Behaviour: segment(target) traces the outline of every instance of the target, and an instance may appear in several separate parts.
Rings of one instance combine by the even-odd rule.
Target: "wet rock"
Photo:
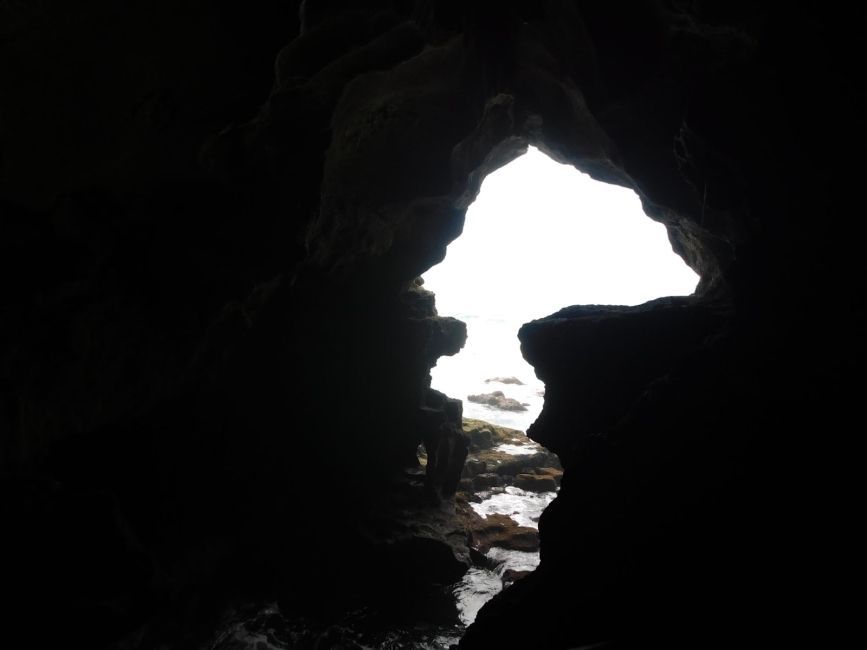
[[[494,450],[479,454],[480,459],[486,462],[488,470],[504,476],[514,476],[518,474],[531,472],[537,467],[555,467],[559,465],[558,457],[550,452],[543,450],[532,455],[515,455]]]
[[[551,478],[558,483],[562,473],[558,457],[531,440],[522,432],[514,429],[496,426],[481,420],[463,419],[463,431],[471,439],[484,436],[486,446],[482,449],[472,449],[464,468],[463,477],[474,478],[473,487],[476,491],[501,488],[512,483],[514,477],[520,474],[538,475]],[[531,454],[510,453],[499,445],[506,445],[523,448],[535,452]],[[541,481],[536,485],[550,485],[550,481]],[[492,444],[487,444],[489,438]]]
[[[452,399],[437,391],[428,388],[426,392],[426,401],[421,410],[418,426],[427,454],[425,466],[426,474],[425,483],[429,500],[436,502],[454,495],[465,469],[465,462],[469,449],[469,438],[462,430],[461,417],[462,403],[458,400]]]
[[[506,427],[498,426],[485,421],[468,418],[462,418],[463,431],[470,437],[472,451],[481,451],[500,444],[532,445],[536,444],[528,438],[524,432]]]
[[[514,477],[513,486],[529,491],[536,492],[544,492],[555,491],[557,487],[557,483],[553,477],[544,475],[521,473]]]
[[[492,447],[494,443],[494,439],[492,431],[488,428],[476,428],[471,431],[470,438],[471,450],[475,451]]]
[[[536,467],[531,469],[533,474],[534,474],[552,477],[559,486],[564,471],[560,468],[552,467]]]
[[[484,394],[470,395],[466,398],[472,402],[489,406],[500,410],[511,411],[526,411],[528,404],[520,402],[512,398],[506,397],[502,391],[493,391],[492,393]]]
[[[520,526],[507,515],[495,514],[482,518],[473,512],[469,518],[468,525],[471,546],[483,552],[493,547],[529,552],[537,551],[539,547],[539,540],[538,531],[532,528]]]

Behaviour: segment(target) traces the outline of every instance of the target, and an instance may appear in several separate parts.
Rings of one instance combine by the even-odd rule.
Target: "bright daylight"
[[[425,287],[436,294],[438,313],[466,321],[469,333],[466,347],[455,357],[442,357],[432,372],[432,387],[464,401],[464,415],[525,431],[541,410],[543,387],[520,354],[517,332],[521,324],[574,304],[607,304],[636,305],[661,296],[692,294],[699,278],[671,249],[664,226],[646,216],[634,191],[594,180],[570,166],[559,164],[532,147],[528,153],[486,177],[478,197],[467,212],[464,233],[449,246],[445,261],[425,273]],[[471,402],[466,397],[496,392],[516,402],[504,402],[507,409]],[[488,381],[498,378],[515,378],[523,384]]]

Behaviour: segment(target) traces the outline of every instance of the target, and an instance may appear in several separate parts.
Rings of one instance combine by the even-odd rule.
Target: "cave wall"
[[[443,257],[484,177],[532,145],[599,178],[636,189],[649,215],[667,225],[673,247],[703,278],[696,296],[635,309],[571,308],[522,328],[522,350],[547,386],[545,410],[529,434],[559,454],[567,470],[560,495],[541,522],[542,567],[487,605],[461,647],[563,647],[599,641],[722,644],[757,628],[756,642],[795,631],[791,617],[815,605],[818,530],[835,515],[820,494],[830,476],[824,440],[845,431],[843,404],[856,402],[857,384],[848,381],[863,354],[857,242],[846,227],[857,198],[862,102],[854,21],[819,11],[773,9],[757,3],[599,2],[267,2],[243,9],[228,2],[91,3],[72,8],[53,2],[3,4],[0,41],[0,98],[0,256],[3,273],[0,439],[4,519],[13,531],[11,584],[24,610],[54,611],[69,635],[105,641],[128,633],[157,612],[187,607],[209,595],[281,584],[313,601],[316,582],[352,583],[363,597],[372,577],[332,574],[333,559],[387,572],[366,534],[371,508],[390,494],[390,478],[413,464],[418,443],[444,447],[441,469],[428,479],[426,496],[445,499],[461,454],[457,404],[429,390],[428,368],[463,344],[463,325],[436,313],[432,297],[413,280]],[[298,567],[298,552],[312,553],[317,560]]]

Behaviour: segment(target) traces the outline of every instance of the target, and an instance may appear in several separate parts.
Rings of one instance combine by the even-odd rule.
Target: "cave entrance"
[[[544,387],[521,355],[516,332],[523,323],[548,315],[568,305],[585,304],[636,305],[659,297],[692,294],[700,277],[672,250],[665,227],[647,216],[635,191],[598,181],[569,165],[559,164],[532,146],[528,152],[486,177],[477,198],[467,211],[463,234],[450,245],[444,261],[424,274],[425,287],[435,293],[438,313],[459,318],[467,324],[468,336],[465,348],[455,357],[442,357],[432,371],[432,387],[464,401],[464,416],[525,431],[541,412]],[[502,408],[472,401],[468,397],[497,393],[503,394]]]
[[[435,293],[439,314],[458,317],[467,324],[468,336],[465,348],[453,357],[442,357],[432,372],[432,387],[464,402],[464,430],[470,437],[470,450],[460,485],[463,516],[476,548],[487,555],[487,561],[470,569],[454,591],[461,621],[469,626],[483,604],[504,587],[539,564],[537,523],[543,509],[554,499],[562,472],[557,457],[522,435],[543,409],[544,387],[521,355],[517,333],[522,324],[575,304],[636,305],[662,296],[687,295],[694,291],[699,278],[673,251],[664,226],[648,218],[635,191],[596,181],[568,165],[559,164],[532,147],[526,154],[486,177],[476,201],[468,209],[463,234],[449,246],[445,260],[424,275],[425,286]]]

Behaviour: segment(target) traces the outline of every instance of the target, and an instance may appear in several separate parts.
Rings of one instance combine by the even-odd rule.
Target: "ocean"
[[[468,336],[466,346],[459,354],[451,357],[441,357],[431,372],[432,387],[452,397],[463,400],[463,411],[464,417],[484,420],[497,425],[525,431],[541,412],[544,399],[544,384],[536,378],[533,368],[522,357],[517,333],[524,320],[487,317],[464,313],[452,314],[467,324]],[[467,396],[494,392],[502,391],[505,396],[526,404],[526,411],[506,411],[469,401]],[[496,378],[516,378],[522,384],[507,384],[489,381]]]

